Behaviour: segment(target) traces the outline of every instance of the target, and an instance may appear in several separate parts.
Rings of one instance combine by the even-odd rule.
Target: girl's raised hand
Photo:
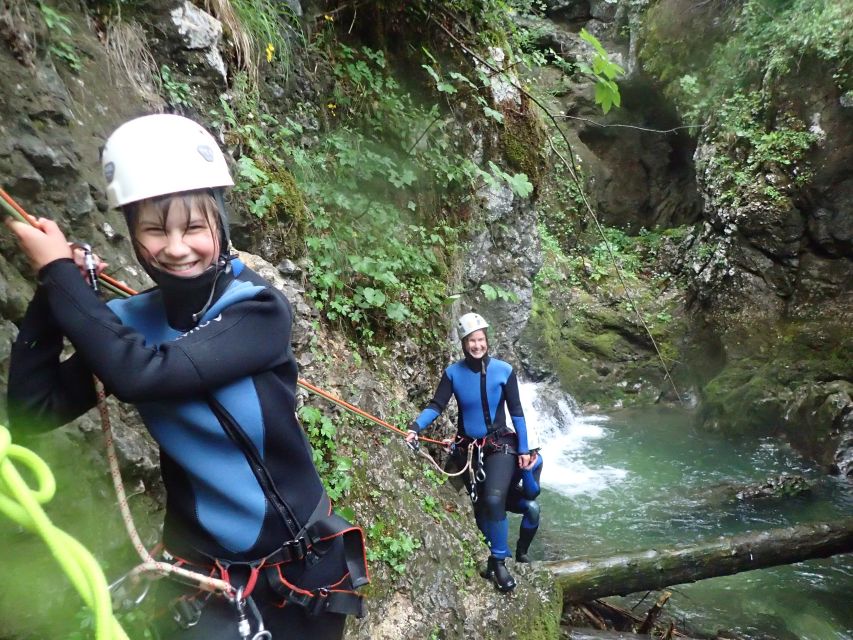
[[[36,219],[36,227],[22,222],[8,218],[5,223],[17,237],[20,245],[33,267],[37,271],[55,260],[66,258],[73,258],[72,251],[62,231],[52,220],[41,218]]]
[[[86,252],[82,245],[74,243],[70,243],[72,250],[74,261],[84,278],[91,286],[91,282],[89,282],[89,271],[87,267],[85,256]],[[109,266],[108,263],[102,261],[96,254],[92,253],[92,257],[95,263],[96,275],[100,276],[103,271]]]

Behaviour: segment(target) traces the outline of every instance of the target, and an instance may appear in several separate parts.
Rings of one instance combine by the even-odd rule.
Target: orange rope
[[[311,384],[304,380],[299,379],[298,384],[304,388],[328,400],[345,408],[350,411],[359,415],[379,425],[403,435],[407,435],[407,431],[399,428],[370,414],[347,402]],[[420,440],[446,446],[445,442],[424,437],[419,437]]]

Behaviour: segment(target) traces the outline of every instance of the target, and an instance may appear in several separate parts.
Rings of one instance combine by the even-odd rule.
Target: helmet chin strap
[[[220,188],[216,188],[212,190],[213,196],[217,205],[219,212],[220,241],[223,243],[220,249],[220,254],[228,254],[230,246],[230,242],[229,219],[224,200],[224,189]]]
[[[215,264],[210,267],[217,270],[210,288],[210,293],[203,307],[197,312],[192,314],[193,323],[197,324],[211,306],[215,294],[217,282],[222,274],[231,271],[231,261],[235,256],[220,254]]]

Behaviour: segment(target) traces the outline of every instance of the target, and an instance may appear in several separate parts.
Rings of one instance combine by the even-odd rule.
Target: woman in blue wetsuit
[[[487,323],[478,313],[467,313],[459,319],[457,330],[465,357],[445,370],[432,400],[410,425],[407,441],[412,442],[417,439],[419,432],[430,425],[445,409],[451,397],[455,397],[458,407],[457,451],[473,445],[478,451],[473,457],[479,476],[475,486],[471,487],[476,520],[490,547],[490,555],[483,576],[493,581],[501,591],[509,592],[517,585],[505,565],[505,559],[511,556],[508,544],[507,500],[515,471],[530,466],[532,460],[528,446],[526,425],[520,400],[517,379],[511,365],[488,355]],[[507,409],[514,428],[508,426],[506,420]]]
[[[133,119],[117,129],[106,142],[102,161],[110,203],[124,212],[138,260],[157,286],[129,299],[103,302],[82,278],[74,254],[56,223],[40,219],[35,228],[16,221],[8,223],[38,274],[38,285],[12,349],[8,389],[9,418],[14,431],[46,430],[66,423],[96,405],[93,373],[120,400],[134,404],[160,448],[161,469],[167,494],[163,541],[169,557],[186,568],[230,582],[234,592],[231,599],[206,595],[197,589],[168,581],[160,584],[158,609],[172,610],[160,619],[157,637],[184,640],[235,640],[246,635],[238,624],[242,612],[249,611],[250,633],[262,638],[260,622],[273,637],[295,640],[335,640],[342,637],[346,614],[362,614],[362,600],[353,590],[367,582],[361,531],[335,515],[313,462],[311,449],[295,415],[297,364],[290,346],[291,305],[281,293],[231,255],[222,193],[233,183],[224,157],[214,138],[197,123],[179,116],[162,114]],[[62,361],[63,339],[72,343],[76,354]]]
[[[541,454],[537,451],[531,450],[531,462],[527,468],[518,468],[514,476],[507,501],[507,509],[512,512],[523,515],[520,525],[515,557],[517,562],[530,563],[529,548],[539,528],[540,508],[536,499],[540,492],[540,480],[543,462]]]

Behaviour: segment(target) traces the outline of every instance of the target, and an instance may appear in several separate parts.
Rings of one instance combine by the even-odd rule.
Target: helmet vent
[[[115,172],[115,164],[112,162],[108,162],[103,169],[106,181],[108,182],[112,182]]]

